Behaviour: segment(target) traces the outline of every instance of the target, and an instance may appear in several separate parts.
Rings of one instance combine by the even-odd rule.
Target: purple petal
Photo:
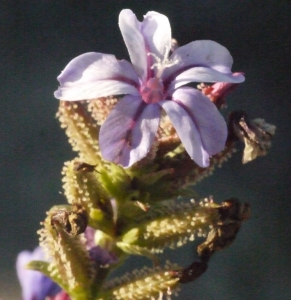
[[[244,81],[244,76],[240,74],[240,75],[227,74],[221,73],[215,70],[205,67],[195,67],[183,72],[174,79],[171,83],[168,89],[168,93],[170,96],[172,92],[179,87],[184,85],[190,82],[215,82],[234,83],[236,84]]]
[[[23,300],[42,300],[49,296],[53,296],[57,294],[61,289],[59,286],[50,279],[41,273],[36,271],[25,269],[26,264],[33,260],[44,260],[44,255],[43,251],[41,247],[37,247],[33,252],[25,251],[22,252],[18,255],[16,263],[17,274],[22,288],[22,292]]]
[[[99,266],[101,265],[102,266],[113,264],[118,262],[118,260],[117,256],[113,253],[99,246],[94,246],[89,250],[89,254],[92,261]]]
[[[129,53],[131,61],[135,69],[139,76],[144,82],[146,78],[149,78],[155,76],[148,74],[154,71],[149,68],[156,62],[154,56],[148,56],[148,53],[154,53],[158,58],[163,59],[167,51],[170,51],[171,41],[171,30],[168,18],[163,15],[153,11],[145,14],[143,22],[139,22],[133,12],[129,8],[121,11],[119,18],[119,24],[121,32]]]
[[[181,141],[190,157],[201,167],[207,167],[209,164],[209,155],[205,150],[202,143],[201,139],[200,134],[194,123],[188,114],[180,105],[173,101],[162,101],[160,103],[162,107],[170,117],[171,121],[177,132],[181,140]]]
[[[95,246],[96,246],[95,239],[94,241],[95,237],[95,232],[97,231],[93,228],[89,226],[87,226],[85,231],[84,233],[86,240],[86,249],[88,250]]]
[[[209,155],[213,155],[218,153],[224,149],[225,144],[227,136],[227,126],[225,120],[216,107],[209,99],[199,91],[195,89],[191,88],[179,88],[173,95],[174,101],[179,102],[187,111],[191,116],[197,127],[200,133],[203,144],[205,148]]]
[[[147,73],[147,56],[145,43],[144,38],[141,32],[141,25],[132,11],[128,9],[121,10],[119,17],[119,26],[125,43],[127,47],[132,64],[138,75],[142,80],[145,80]]]
[[[118,102],[101,127],[99,138],[100,148],[102,155],[105,159],[121,165],[124,167],[129,167],[146,156],[150,149],[159,125],[160,112],[161,110],[158,104],[147,104],[139,97],[128,95],[123,98]]]
[[[227,129],[225,121],[213,103],[199,91],[191,88],[180,88],[173,95],[173,101],[164,101],[160,102],[163,108],[169,116],[185,148],[189,155],[200,167],[207,167],[209,164],[209,157],[223,150],[227,135]]]
[[[58,77],[61,86],[58,89],[54,94],[56,98],[64,100],[73,101],[91,99],[113,95],[126,94],[138,95],[139,78],[130,63],[124,60],[117,60],[114,55],[91,52],[90,53],[86,53],[75,58],[69,63]]]
[[[156,12],[152,11],[146,14],[143,21],[141,25],[141,30],[145,40],[147,48],[147,51],[154,54],[162,60],[165,58],[166,51],[170,51],[171,45],[171,29],[169,21],[166,16]]]
[[[170,84],[172,81],[172,88],[176,88],[189,82],[228,82],[239,83],[244,81],[244,75],[234,76],[232,75],[231,68],[233,60],[228,50],[221,45],[213,41],[194,41],[184,46],[180,47],[171,55],[170,60],[177,61],[177,63],[168,67],[163,71],[162,78],[164,82]]]

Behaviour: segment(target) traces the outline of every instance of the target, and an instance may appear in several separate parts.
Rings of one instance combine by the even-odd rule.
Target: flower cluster
[[[120,12],[119,24],[131,61],[117,60],[113,55],[98,53],[88,53],[78,56],[69,63],[58,78],[60,85],[54,96],[61,100],[57,116],[68,137],[74,151],[79,154],[76,158],[65,163],[62,171],[64,192],[68,205],[56,205],[49,210],[40,230],[40,247],[32,253],[24,252],[19,255],[17,262],[18,275],[22,286],[24,300],[65,300],[140,299],[169,298],[177,293],[183,284],[194,281],[206,271],[211,257],[217,252],[229,246],[235,239],[243,223],[250,215],[250,206],[234,198],[228,199],[219,204],[210,197],[198,202],[194,201],[193,185],[212,173],[216,166],[221,166],[234,152],[237,141],[243,141],[245,145],[243,163],[267,153],[276,128],[260,119],[249,121],[245,112],[237,111],[231,113],[227,124],[219,110],[225,106],[225,99],[244,79],[243,73],[231,73],[232,58],[227,49],[213,41],[195,41],[180,47],[172,39],[169,21],[166,16],[153,11],[146,14],[140,23],[131,10],[125,9]],[[203,240],[196,245],[197,259],[188,266],[179,266],[168,261],[163,267],[158,256],[167,248],[175,249],[198,238]],[[154,268],[143,268],[110,281],[111,273],[132,255],[148,257],[154,263]],[[199,83],[196,88],[185,85],[194,82]]]

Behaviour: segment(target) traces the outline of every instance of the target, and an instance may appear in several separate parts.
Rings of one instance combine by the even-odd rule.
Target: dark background
[[[213,195],[218,202],[233,195],[250,203],[252,208],[252,217],[244,225],[236,241],[230,248],[215,255],[206,274],[182,290],[180,298],[205,300],[214,299],[232,299],[236,300],[255,299],[290,299],[291,289],[291,237],[290,160],[291,156],[290,127],[291,105],[290,94],[290,40],[290,26],[291,6],[289,0],[263,1],[200,0],[134,1],[64,1],[39,0],[21,1],[1,0],[0,5],[0,77],[1,81],[0,138],[0,225],[0,299],[20,299],[20,291],[15,274],[14,266],[17,253],[24,249],[32,250],[38,242],[36,231],[47,210],[54,204],[64,203],[64,198],[59,193],[62,189],[60,172],[64,161],[72,159],[75,155],[68,144],[64,133],[55,118],[58,102],[52,95],[58,85],[56,77],[69,61],[76,56],[86,52],[93,51],[116,54],[117,58],[129,58],[118,27],[118,14],[122,8],[131,8],[141,21],[147,11],[154,10],[167,15],[170,19],[173,35],[181,45],[197,39],[212,39],[227,47],[234,58],[233,71],[245,71],[246,80],[228,100],[228,112],[233,109],[245,109],[251,117],[261,117],[277,126],[277,132],[268,156],[245,165],[241,165],[241,153],[237,153],[220,169],[196,187],[201,197]],[[176,252],[168,251],[171,260],[185,266],[193,261],[194,246],[190,244]]]

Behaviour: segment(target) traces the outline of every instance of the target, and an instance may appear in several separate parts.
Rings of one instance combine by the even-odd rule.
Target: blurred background
[[[242,152],[237,153],[220,169],[195,187],[201,197],[212,195],[217,202],[233,196],[250,203],[252,210],[251,219],[244,224],[236,240],[231,247],[215,255],[211,261],[207,272],[195,282],[184,286],[178,299],[221,300],[233,299],[237,300],[290,299],[291,291],[291,218],[290,183],[291,135],[290,63],[291,49],[290,20],[291,2],[287,0],[251,0],[237,1],[221,0],[113,1],[35,0],[25,1],[1,0],[0,5],[0,76],[1,80],[0,143],[0,298],[4,300],[20,299],[20,291],[15,272],[15,260],[18,253],[24,249],[31,250],[38,244],[37,230],[47,211],[52,205],[66,202],[62,195],[61,170],[64,162],[75,157],[68,142],[55,117],[59,102],[52,96],[58,85],[56,78],[70,60],[80,54],[92,51],[115,54],[119,58],[129,58],[118,27],[118,16],[121,9],[131,8],[140,20],[147,11],[154,10],[164,14],[170,19],[173,36],[183,45],[196,39],[212,39],[227,47],[234,58],[233,71],[245,72],[246,80],[228,99],[226,114],[235,109],[245,109],[251,118],[260,117],[277,126],[277,131],[268,155],[245,165],[241,164]],[[183,266],[189,265],[194,259],[194,245],[190,244],[176,252],[170,250],[166,253],[171,260]],[[136,258],[131,261],[138,268],[140,259]]]

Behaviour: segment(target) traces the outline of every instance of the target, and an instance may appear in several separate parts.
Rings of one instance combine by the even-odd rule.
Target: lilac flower
[[[118,261],[118,260],[117,256],[113,253],[99,246],[93,246],[89,251],[89,253],[90,257],[94,264],[95,264],[98,266],[103,266],[101,267],[107,266],[112,264],[116,264]]]
[[[106,249],[96,245],[95,240],[94,242],[96,230],[88,225],[84,233],[86,240],[86,247],[89,253],[92,262],[98,266],[104,266],[116,263],[118,262],[118,259],[115,254]]]
[[[50,279],[41,273],[36,271],[25,269],[25,265],[29,263],[30,261],[35,260],[44,260],[44,255],[43,251],[41,247],[37,247],[33,252],[23,251],[18,255],[16,263],[17,274],[22,288],[22,300],[41,300],[46,299],[46,297],[54,296],[61,291],[60,287]]]
[[[101,152],[104,158],[125,167],[129,167],[146,156],[150,149],[158,129],[162,109],[167,113],[181,140],[190,157],[201,167],[207,167],[209,163],[209,158],[223,149],[226,141],[227,131],[226,123],[213,103],[197,89],[182,86],[190,82],[224,82],[239,83],[245,80],[243,75],[235,76],[231,73],[232,58],[227,49],[213,41],[195,41],[178,48],[169,56],[171,45],[171,30],[168,18],[156,12],[148,12],[144,17],[143,22],[139,22],[131,10],[127,9],[121,11],[119,18],[119,24],[123,38],[128,50],[132,65],[124,60],[117,60],[113,55],[98,53],[86,53],[77,57],[70,62],[58,78],[61,87],[55,92],[55,98],[71,101],[90,99],[113,95],[125,95],[110,113],[100,129],[99,143]]]

